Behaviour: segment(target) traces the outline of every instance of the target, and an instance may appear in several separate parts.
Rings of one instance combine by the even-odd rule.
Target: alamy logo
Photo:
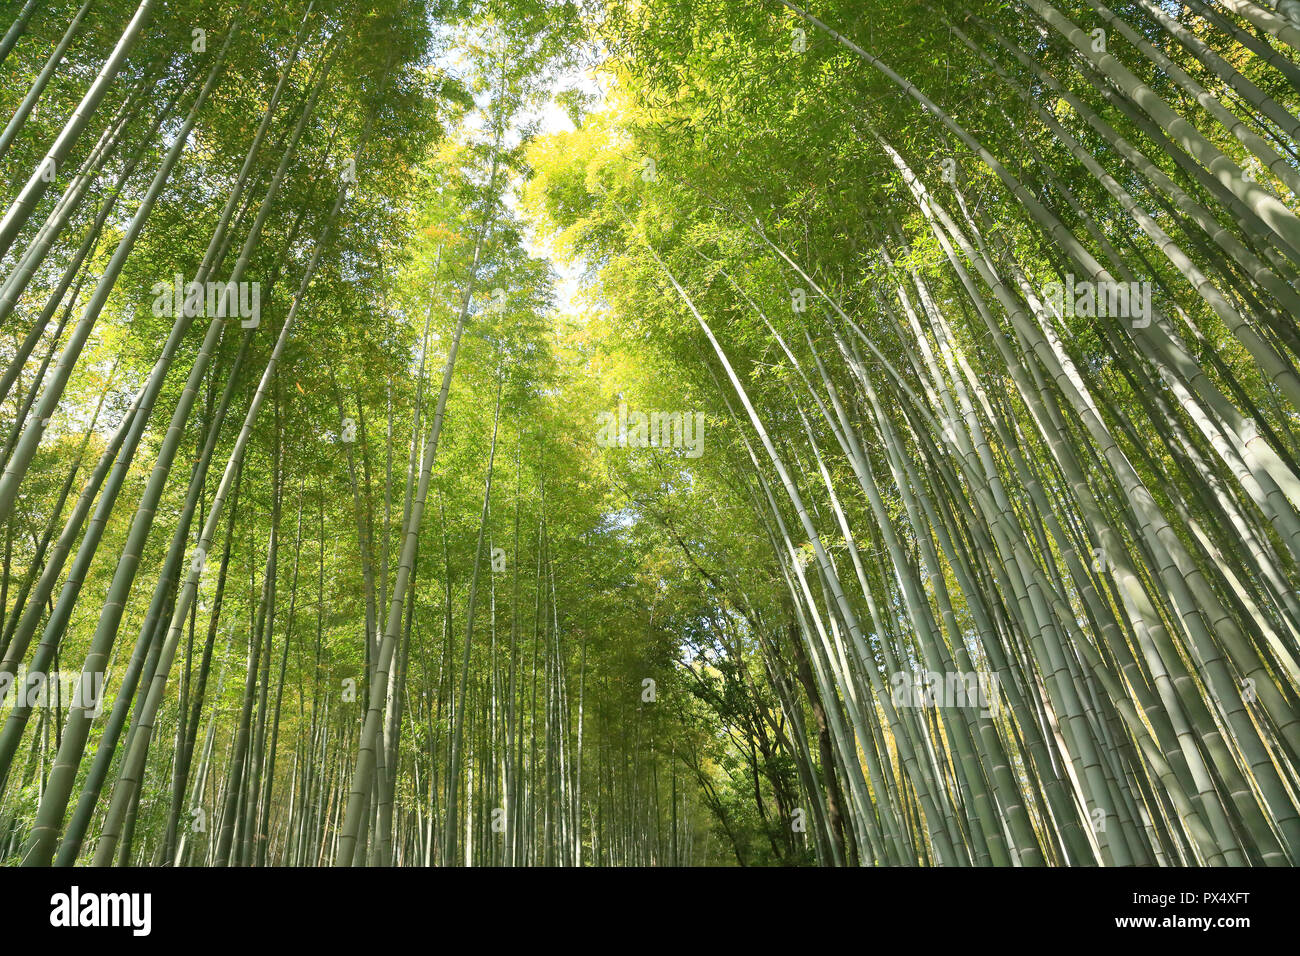
[[[1065,283],[1051,282],[1043,286],[1043,294],[1058,314],[1067,317],[1109,317],[1133,319],[1133,328],[1145,328],[1150,324],[1151,314],[1152,282],[1146,281],[1137,282],[1091,281],[1076,282],[1075,275],[1067,273]]]
[[[257,328],[260,324],[260,282],[185,282],[182,274],[175,274],[171,283],[164,281],[155,282],[151,289],[154,299],[151,310],[155,316],[205,316],[210,318],[239,317],[243,328]]]
[[[87,927],[130,927],[134,936],[148,936],[151,931],[151,893],[81,893],[78,886],[73,885],[68,893],[56,893],[51,898],[50,924],[54,927],[68,928]]]
[[[597,413],[598,431],[596,441],[600,447],[618,447],[641,448],[649,447],[685,449],[687,458],[699,458],[703,452],[704,412],[629,411],[625,403],[620,402],[617,413],[605,411]]]
[[[996,715],[998,711],[998,694],[999,684],[997,674],[989,672],[946,672],[926,671],[914,676],[909,670],[891,674],[890,681],[892,689],[891,700],[895,707],[979,708],[982,717]]]
[[[31,709],[70,706],[87,710],[90,718],[101,714],[105,676],[103,672],[59,672],[45,673],[19,668],[17,674],[0,670],[0,709],[6,706]]]

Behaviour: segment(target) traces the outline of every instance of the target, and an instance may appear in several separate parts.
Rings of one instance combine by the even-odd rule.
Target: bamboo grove
[[[242,0],[8,0],[0,11],[0,549],[0,861],[12,866],[1295,865],[1300,856],[1300,12],[1290,0],[1099,1],[653,0],[318,0],[261,6]]]

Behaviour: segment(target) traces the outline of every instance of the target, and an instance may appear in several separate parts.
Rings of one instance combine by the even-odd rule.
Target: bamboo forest
[[[1300,852],[1300,1],[1263,0],[1,0],[0,21],[0,863],[16,867],[1293,867]]]

